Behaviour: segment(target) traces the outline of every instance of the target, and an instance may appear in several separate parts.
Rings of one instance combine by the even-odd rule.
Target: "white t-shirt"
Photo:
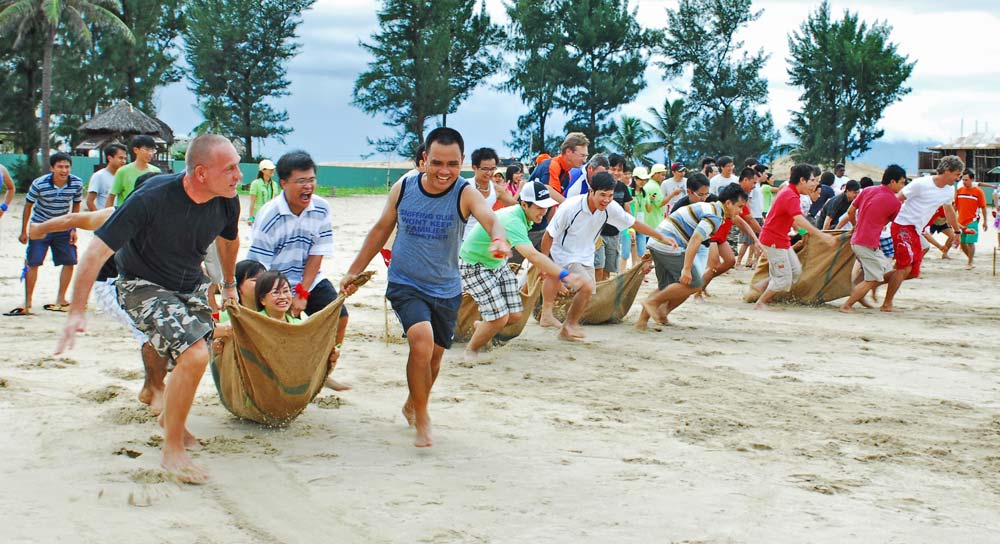
[[[758,219],[763,217],[763,194],[759,184],[759,183],[754,186],[749,195],[749,200],[748,204],[752,217]]]
[[[686,194],[685,190],[686,186],[687,178],[682,177],[680,181],[675,181],[672,176],[663,181],[661,184],[662,197],[666,197],[673,191],[679,189],[679,193],[669,200],[668,203],[671,209],[676,202]]]
[[[940,206],[953,203],[955,196],[955,188],[950,185],[940,188],[934,184],[933,176],[926,176],[913,181],[904,187],[901,192],[906,198],[894,221],[900,225],[911,225],[915,227],[920,232]]]
[[[838,194],[844,190],[844,187],[849,180],[850,182],[850,178],[846,176],[842,176],[840,177],[835,177],[834,181],[831,187],[833,188],[836,194]]]
[[[728,177],[723,177],[721,173],[713,177],[710,181],[710,192],[718,196],[721,189],[732,183],[739,183],[739,177],[735,174]]]
[[[635,223],[635,218],[629,214],[616,202],[612,201],[605,211],[591,212],[587,200],[587,195],[579,195],[565,200],[557,209],[546,231],[553,239],[550,251],[551,258],[558,265],[565,266],[571,263],[579,263],[592,268],[594,262],[595,244],[604,223],[622,230],[629,228]]]
[[[497,200],[497,196],[494,183],[490,180],[489,185],[489,194],[484,197],[489,208],[492,209]],[[468,237],[476,225],[478,225],[478,221],[474,216],[470,214],[463,234],[463,240]],[[471,183],[477,192],[479,188],[475,188],[476,183],[473,179]]]
[[[106,207],[107,198],[111,191],[115,176],[107,168],[103,168],[92,175],[89,181],[87,192],[90,193],[92,192],[97,193],[96,201],[95,203],[98,210]]]

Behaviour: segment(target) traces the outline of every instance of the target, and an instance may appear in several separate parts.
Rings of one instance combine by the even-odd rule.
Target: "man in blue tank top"
[[[464,157],[464,140],[455,129],[440,127],[430,132],[425,139],[424,173],[402,179],[392,186],[382,214],[367,236],[358,255],[341,282],[342,293],[352,294],[357,289],[351,283],[380,251],[393,231],[397,229],[389,268],[386,294],[405,331],[409,345],[407,372],[409,395],[402,410],[407,422],[417,430],[416,447],[432,446],[428,408],[429,393],[439,372],[442,355],[452,344],[461,298],[462,288],[458,257],[465,225],[471,214],[491,235],[490,251],[499,258],[510,256],[505,230],[479,192],[470,188],[468,182],[459,176]]]

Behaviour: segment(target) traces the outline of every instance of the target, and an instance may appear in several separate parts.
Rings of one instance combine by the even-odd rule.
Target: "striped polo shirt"
[[[70,173],[67,183],[62,188],[53,183],[53,174],[49,173],[38,178],[32,182],[25,198],[27,202],[34,203],[30,220],[33,223],[40,223],[52,218],[68,214],[72,211],[73,204],[82,202],[84,184],[82,179]]]
[[[253,227],[251,246],[246,258],[258,261],[269,270],[276,270],[285,273],[292,285],[301,284],[306,261],[312,255],[333,256],[333,238],[329,205],[324,199],[314,196],[307,207],[297,217],[289,208],[283,192],[265,204],[256,217]],[[309,288],[311,290],[326,278],[320,270]]]
[[[686,248],[691,237],[696,231],[702,235],[703,241],[709,239],[720,227],[724,220],[725,214],[722,202],[710,202],[703,202],[693,203],[677,210],[662,221],[656,230],[677,242],[680,250]],[[678,251],[654,240],[650,240],[649,246],[662,252],[673,252]]]

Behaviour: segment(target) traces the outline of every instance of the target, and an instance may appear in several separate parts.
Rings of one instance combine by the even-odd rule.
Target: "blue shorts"
[[[51,249],[53,264],[57,266],[72,266],[77,264],[77,247],[70,243],[69,231],[60,232],[47,234],[44,238],[37,240],[28,240],[26,258],[28,266],[35,267],[42,265],[47,253]]]
[[[451,298],[439,298],[430,296],[411,286],[390,282],[387,287],[386,296],[403,327],[404,333],[414,325],[423,322],[429,322],[432,328],[434,344],[449,350],[453,342],[455,329],[462,298],[461,294]]]
[[[890,259],[894,258],[894,249],[893,240],[891,236],[890,237],[880,238],[880,247],[884,255]]]

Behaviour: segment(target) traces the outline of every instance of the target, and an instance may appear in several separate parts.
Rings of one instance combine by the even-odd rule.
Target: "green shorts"
[[[966,229],[970,229],[976,231],[971,234],[961,234],[960,244],[974,244],[978,242],[979,228],[978,222],[974,220],[967,225],[966,224]]]

